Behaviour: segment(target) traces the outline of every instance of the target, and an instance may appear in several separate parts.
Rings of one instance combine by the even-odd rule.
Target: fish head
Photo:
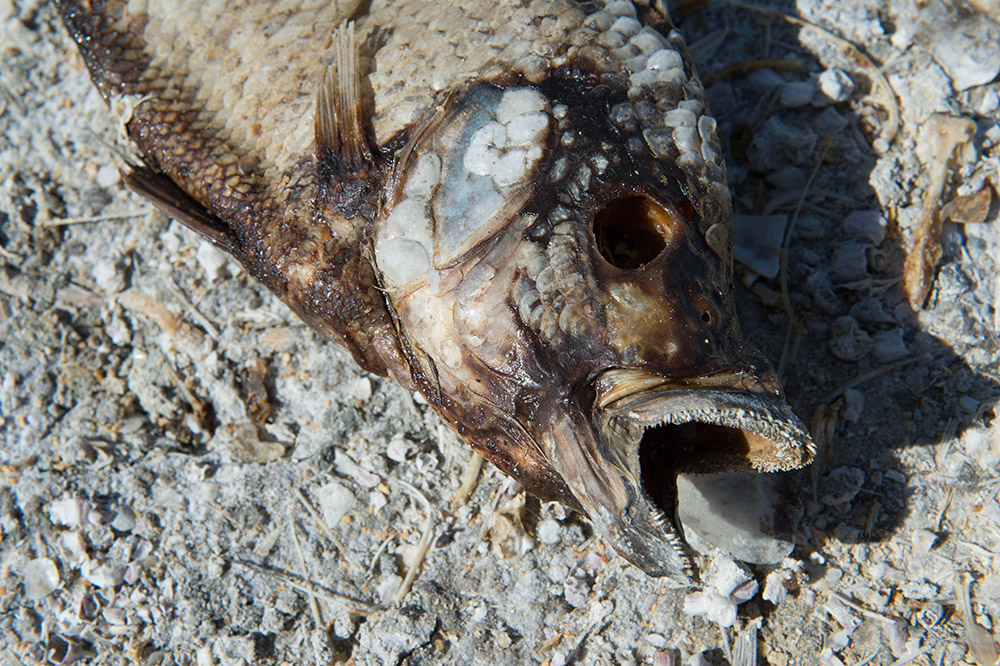
[[[750,471],[766,472],[801,467],[813,456],[810,435],[788,405],[768,360],[741,334],[733,301],[732,254],[733,219],[723,168],[704,158],[718,148],[714,123],[691,103],[675,116],[676,127],[663,125],[664,112],[629,97],[629,85],[574,70],[531,81],[477,83],[447,104],[417,132],[399,162],[396,190],[375,233],[375,259],[417,365],[427,399],[476,447],[537,494],[558,497],[585,512],[617,551],[648,574],[688,582],[697,574],[677,512],[677,475]],[[659,127],[651,129],[645,115],[657,115]],[[492,418],[501,433],[480,426]]]

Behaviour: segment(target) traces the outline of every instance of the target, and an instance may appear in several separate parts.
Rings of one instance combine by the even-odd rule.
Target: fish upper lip
[[[624,436],[634,444],[638,443],[645,432],[655,427],[693,423],[739,430],[748,437],[747,468],[739,471],[771,472],[794,469],[808,464],[815,454],[815,446],[808,431],[786,401],[778,394],[753,392],[745,389],[701,388],[694,386],[665,383],[657,387],[623,397],[603,406],[595,405],[600,429],[605,436],[618,437]]]

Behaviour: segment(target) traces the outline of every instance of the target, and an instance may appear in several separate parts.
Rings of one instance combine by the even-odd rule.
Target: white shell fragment
[[[335,527],[351,509],[355,502],[355,496],[348,488],[337,482],[330,482],[317,489],[316,494],[319,507],[325,522],[330,527]]]
[[[48,596],[59,587],[60,579],[58,570],[54,562],[47,558],[37,558],[29,561],[25,564],[21,572],[22,573],[25,595],[29,600],[38,601]]]
[[[773,215],[735,215],[734,259],[759,275],[773,279],[778,275],[780,268],[780,251],[788,220],[787,214],[777,214]]]
[[[684,603],[684,612],[690,615],[703,616],[722,627],[730,627],[735,624],[738,605],[751,599],[758,592],[758,585],[747,569],[725,553],[719,552],[713,560],[705,579],[706,583],[702,591],[686,595]]]
[[[49,516],[52,522],[56,525],[74,528],[79,527],[83,525],[90,510],[90,504],[85,500],[78,498],[65,498],[52,502],[49,507]]]

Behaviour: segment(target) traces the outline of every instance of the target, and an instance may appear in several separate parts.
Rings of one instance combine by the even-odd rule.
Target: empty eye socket
[[[593,226],[594,236],[601,255],[613,266],[626,270],[639,268],[657,258],[672,240],[680,220],[677,213],[667,209],[645,196],[636,195],[613,200],[595,216]]]

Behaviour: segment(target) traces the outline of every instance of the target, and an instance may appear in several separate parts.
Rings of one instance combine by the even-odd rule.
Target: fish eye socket
[[[678,214],[665,208],[646,196],[634,195],[611,201],[594,217],[593,230],[598,249],[604,259],[617,268],[628,270],[636,269],[657,259],[671,241],[676,231],[679,220]]]

